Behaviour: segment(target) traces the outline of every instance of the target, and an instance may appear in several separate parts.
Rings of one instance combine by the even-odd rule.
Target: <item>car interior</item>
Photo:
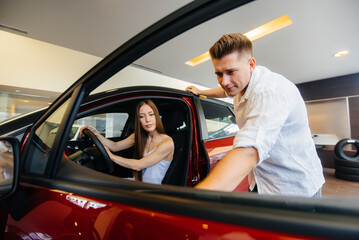
[[[159,111],[166,134],[172,138],[175,144],[175,150],[173,159],[169,168],[161,184],[166,184],[182,186],[186,186],[190,158],[189,154],[191,132],[189,108],[183,100],[179,99],[164,97],[145,97],[152,100],[156,105]],[[115,101],[104,104],[100,106],[96,103],[93,108],[80,112],[73,126],[85,125],[89,125],[96,129],[101,134],[114,141],[118,141],[124,139],[134,132],[134,125],[136,104],[146,98],[140,97],[135,97],[137,98]],[[96,146],[90,141],[86,141],[86,137],[75,139],[70,137],[64,151],[68,159],[80,165],[97,171],[106,173],[121,178],[131,178],[133,173],[131,169],[126,168],[113,163],[113,168],[107,167],[102,155]],[[119,113],[124,117],[112,121],[108,119],[96,119],[98,124],[94,120],[90,123],[85,120],[92,116],[107,116]],[[121,126],[121,131],[117,131],[118,135],[107,136],[104,127],[109,127],[109,122]],[[117,155],[127,158],[133,158],[134,151],[134,147],[114,153]],[[71,176],[71,174],[65,175],[60,168],[59,175],[66,179],[66,176]],[[88,172],[89,178],[92,172]],[[104,120],[108,122],[103,124]],[[62,161],[68,161],[66,158]]]

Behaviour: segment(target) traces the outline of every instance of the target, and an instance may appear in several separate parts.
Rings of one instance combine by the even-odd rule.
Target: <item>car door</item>
[[[246,1],[195,1],[144,31],[111,54],[86,74],[58,99],[32,128],[26,136],[22,153],[22,165],[20,182],[16,192],[5,201],[1,201],[2,211],[1,222],[5,224],[4,239],[146,239],[150,238],[165,239],[324,239],[357,239],[359,232],[358,208],[356,202],[351,199],[346,199],[339,202],[331,199],[308,199],[284,197],[264,196],[248,193],[228,193],[207,191],[175,186],[161,186],[126,180],[86,168],[68,160],[63,153],[70,132],[83,99],[99,85],[112,75],[165,41],[205,20],[245,3]],[[197,118],[193,117],[193,122],[199,123]],[[57,129],[51,136],[51,130]],[[4,215],[9,210],[10,216]],[[200,130],[195,127],[194,132]]]
[[[234,138],[239,129],[235,121],[235,116],[231,109],[231,105],[228,103],[212,100],[200,98],[197,100],[198,110],[198,114],[202,120],[200,129],[203,143],[207,153],[209,163],[209,167],[208,172],[212,170],[216,165],[232,148]],[[239,192],[244,192],[248,191],[248,177],[246,177],[235,189],[234,191]]]

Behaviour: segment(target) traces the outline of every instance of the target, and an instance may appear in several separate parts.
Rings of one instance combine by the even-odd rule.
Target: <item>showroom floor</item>
[[[359,197],[359,182],[355,182],[338,179],[335,176],[335,170],[331,168],[324,168],[324,174],[326,181],[326,182],[323,187],[322,194],[322,196],[354,196]]]

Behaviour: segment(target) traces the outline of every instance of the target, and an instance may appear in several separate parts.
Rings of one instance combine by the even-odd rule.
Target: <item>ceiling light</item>
[[[253,41],[264,36],[288,26],[292,24],[292,22],[288,15],[284,15],[263,25],[250,31],[245,34],[251,41]]]
[[[292,24],[292,22],[288,15],[284,15],[267,23],[248,32],[243,35],[245,35],[252,41],[267,35],[271,33],[281,29]],[[209,52],[205,52],[199,56],[194,58],[189,61],[186,62],[186,64],[191,66],[195,66],[204,62],[208,60],[210,60],[210,56]]]
[[[185,64],[189,65],[193,67],[206,61],[210,60],[210,55],[208,51],[194,58],[189,61],[188,60]]]
[[[340,51],[334,54],[334,57],[339,57],[344,56],[349,54],[349,51],[345,50],[344,51]]]
[[[48,98],[50,98],[49,96],[45,96],[30,94],[21,93],[17,92],[12,92],[9,94],[14,95],[16,95],[28,97],[44,98],[50,99]]]

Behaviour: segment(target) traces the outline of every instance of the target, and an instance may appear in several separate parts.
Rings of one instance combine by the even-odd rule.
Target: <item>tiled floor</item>
[[[324,174],[326,181],[326,182],[323,187],[322,192],[322,196],[354,196],[359,197],[359,182],[355,182],[338,179],[335,176],[335,169],[328,168],[324,168]]]

